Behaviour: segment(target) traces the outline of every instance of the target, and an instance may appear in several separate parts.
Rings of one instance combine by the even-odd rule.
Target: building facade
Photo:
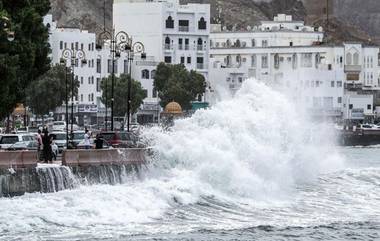
[[[275,17],[273,21],[264,21],[260,26],[248,27],[246,31],[229,31],[217,25],[213,27],[210,36],[211,47],[210,52],[210,81],[213,86],[224,86],[231,90],[232,95],[247,79],[251,81],[259,80],[277,87],[288,93],[298,102],[306,106],[314,116],[329,117],[333,119],[352,119],[345,108],[363,109],[362,119],[367,115],[371,115],[367,108],[370,104],[373,112],[373,99],[368,98],[368,93],[378,90],[380,69],[378,63],[379,47],[365,46],[360,43],[346,43],[342,45],[330,45],[322,44],[324,34],[322,28],[306,26],[301,21],[292,21],[291,16],[281,14]],[[350,103],[346,101],[354,98],[347,98],[355,91],[355,99],[361,96],[367,103]]]

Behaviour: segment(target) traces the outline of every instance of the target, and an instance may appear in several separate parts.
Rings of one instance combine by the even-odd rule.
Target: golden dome
[[[172,114],[182,114],[182,109],[180,105],[176,102],[171,102],[167,104],[165,108],[165,113]]]

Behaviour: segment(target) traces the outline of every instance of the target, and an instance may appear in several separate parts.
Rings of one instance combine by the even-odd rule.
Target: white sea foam
[[[313,123],[306,118],[301,106],[294,104],[284,95],[261,83],[252,80],[245,82],[242,88],[233,98],[219,102],[210,109],[198,111],[190,118],[176,121],[170,131],[163,131],[158,128],[147,131],[144,135],[150,138],[153,148],[156,152],[156,165],[179,175],[172,178],[171,182],[178,182],[183,179],[190,179],[199,186],[193,187],[194,192],[207,195],[224,194],[229,197],[234,196],[259,200],[286,197],[297,182],[310,181],[321,173],[333,171],[342,166],[342,159],[335,149],[332,130],[322,123]],[[199,189],[204,191],[208,186],[209,193],[202,193]]]

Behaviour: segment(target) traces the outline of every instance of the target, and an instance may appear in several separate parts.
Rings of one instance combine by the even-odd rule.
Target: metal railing
[[[182,32],[189,32],[189,26],[179,26],[179,31]]]

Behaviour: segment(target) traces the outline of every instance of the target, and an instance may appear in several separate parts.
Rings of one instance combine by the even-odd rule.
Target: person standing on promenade
[[[37,153],[38,161],[42,161],[42,153],[41,153],[43,148],[43,144],[42,140],[41,131],[42,130],[38,129],[37,136],[37,140],[38,144]]]
[[[88,129],[85,130],[84,141],[85,149],[89,149],[91,148],[90,137],[91,136],[88,130]]]
[[[47,163],[52,163],[52,151],[51,142],[52,144],[51,136],[49,136],[49,133],[47,129],[44,130],[44,135],[42,139],[43,144],[43,148],[44,162]]]

